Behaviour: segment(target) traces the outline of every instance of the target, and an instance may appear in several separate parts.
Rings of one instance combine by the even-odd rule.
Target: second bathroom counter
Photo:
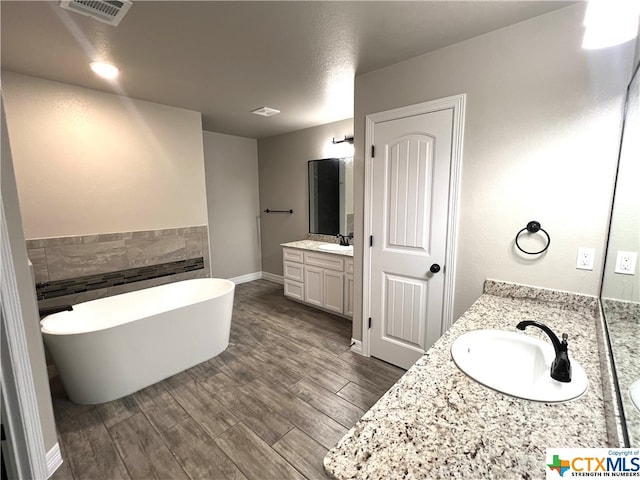
[[[485,292],[474,304],[361,419],[324,458],[325,469],[334,479],[545,478],[545,449],[565,447],[606,447],[608,440],[598,350],[597,326],[599,321],[596,298],[487,281]],[[582,365],[590,381],[587,393],[575,400],[560,404],[539,403],[508,396],[479,384],[460,371],[451,358],[450,349],[453,340],[466,331],[478,329],[515,330],[516,323],[527,318],[541,321],[558,333],[568,332],[571,356]],[[548,337],[534,328],[526,332],[548,341]]]
[[[345,251],[329,251],[321,249],[319,245],[324,245],[328,243],[334,243],[336,242],[331,242],[311,240],[306,240],[294,241],[281,244],[281,247],[289,248],[293,248],[311,251],[316,251],[322,253],[340,255],[344,256],[353,257],[353,250]]]

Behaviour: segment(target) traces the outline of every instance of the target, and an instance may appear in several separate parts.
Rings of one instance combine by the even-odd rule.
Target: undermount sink
[[[354,250],[352,245],[346,246],[345,246],[337,244],[328,243],[326,244],[322,244],[318,246],[318,249],[328,251],[336,251],[345,252]]]
[[[575,360],[571,358],[571,382],[565,383],[551,379],[550,370],[555,354],[552,344],[522,333],[497,330],[474,330],[461,335],[452,343],[451,354],[458,368],[478,382],[488,387],[515,397],[542,402],[561,402],[574,399],[582,395],[588,388],[588,379],[583,369]]]

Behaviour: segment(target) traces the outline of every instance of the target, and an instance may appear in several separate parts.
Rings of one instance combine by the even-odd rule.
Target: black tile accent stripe
[[[172,275],[203,269],[205,264],[202,256],[190,259],[134,268],[101,274],[97,274],[68,279],[36,284],[37,299],[41,300],[58,297],[126,284]]]

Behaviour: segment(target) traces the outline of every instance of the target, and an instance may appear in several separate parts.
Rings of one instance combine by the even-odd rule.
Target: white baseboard
[[[228,279],[234,282],[235,284],[239,284],[249,282],[263,278],[262,276],[262,272],[252,272],[254,273],[246,274],[241,276],[230,278]]]
[[[278,275],[263,271],[262,274],[262,279],[270,281],[276,283],[280,284],[284,284],[284,280],[283,276]]]
[[[267,272],[255,272],[243,275],[231,278],[228,279],[232,281],[236,284],[240,284],[257,280],[262,279],[280,284],[284,284],[284,279],[282,276],[274,274]]]
[[[60,447],[58,442],[46,453],[46,458],[47,478],[50,478],[63,463]]]
[[[360,355],[363,355],[362,347],[362,343],[360,340],[356,340],[352,338],[351,341],[352,345],[351,347],[351,351]]]

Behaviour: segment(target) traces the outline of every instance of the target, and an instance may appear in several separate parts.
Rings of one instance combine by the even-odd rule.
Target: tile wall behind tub
[[[94,299],[191,278],[202,278],[210,276],[210,268],[207,225],[181,228],[66,237],[35,239],[27,240],[27,252],[34,268],[35,282],[40,283],[52,282],[108,273],[199,258],[203,258],[204,268],[197,270],[64,296],[42,300],[38,302],[40,309],[63,304],[74,304]]]

